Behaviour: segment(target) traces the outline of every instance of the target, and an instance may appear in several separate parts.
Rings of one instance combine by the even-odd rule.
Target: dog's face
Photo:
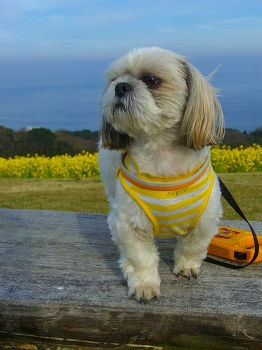
[[[106,74],[108,85],[102,97],[102,146],[112,149],[125,149],[131,140],[148,139],[155,135],[167,132],[173,135],[172,142],[197,149],[209,144],[215,144],[221,139],[222,131],[223,117],[219,103],[216,98],[214,90],[196,69],[188,64],[186,59],[171,52],[157,48],[143,48],[132,51],[112,64]]]

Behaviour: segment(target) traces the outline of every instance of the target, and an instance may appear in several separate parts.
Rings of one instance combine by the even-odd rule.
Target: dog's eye
[[[161,82],[160,79],[157,78],[152,76],[147,76],[142,79],[142,80],[149,88],[153,88],[157,87],[160,83]]]

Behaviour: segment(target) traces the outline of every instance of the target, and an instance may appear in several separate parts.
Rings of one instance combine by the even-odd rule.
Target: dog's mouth
[[[127,111],[125,105],[123,103],[119,102],[120,103],[116,103],[114,107],[114,113],[117,112],[124,112],[126,113]]]

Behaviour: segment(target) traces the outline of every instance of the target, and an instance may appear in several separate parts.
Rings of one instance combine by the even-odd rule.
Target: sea
[[[72,131],[76,130],[89,129],[93,131],[98,130],[100,126],[100,101],[105,85],[104,72],[110,63],[110,59],[84,60],[86,59],[72,59],[70,60],[4,60],[0,62],[0,125],[16,130],[20,130],[24,128],[43,127],[53,130],[63,129]],[[213,86],[220,89],[219,98],[224,114],[227,128],[237,129],[241,131],[251,132],[262,125],[262,57],[257,56],[231,57],[203,57],[199,56],[192,59],[191,63],[199,69],[203,75],[207,76],[213,71],[218,68],[211,82]]]

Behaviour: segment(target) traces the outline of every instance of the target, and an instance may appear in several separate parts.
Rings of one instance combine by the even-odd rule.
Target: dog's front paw
[[[190,280],[191,278],[192,277],[197,278],[200,271],[200,268],[194,268],[184,269],[180,269],[175,267],[173,271],[173,273],[177,276],[181,275],[181,276],[185,277]]]
[[[177,259],[175,262],[175,266],[173,270],[173,273],[177,276],[181,275],[182,276],[187,278],[190,280],[191,277],[197,278],[200,271],[200,268],[202,261],[186,261],[183,259]]]
[[[134,299],[139,302],[147,302],[151,300],[152,299],[157,299],[160,295],[160,288],[157,286],[142,285],[134,288],[129,288],[128,295],[128,296],[130,299]]]

